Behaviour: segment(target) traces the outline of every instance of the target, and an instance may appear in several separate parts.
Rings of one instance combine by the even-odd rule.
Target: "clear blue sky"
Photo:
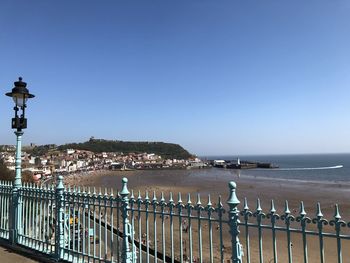
[[[25,132],[24,144],[64,143],[87,140],[91,136],[108,139],[161,141],[179,143],[191,152],[200,155],[350,152],[350,2],[334,0],[296,1],[209,1],[205,0],[149,1],[29,1],[3,0],[0,4],[0,85],[2,94],[12,89],[14,81],[21,75],[28,84],[28,89],[37,96],[27,104],[28,128]],[[0,144],[14,144],[15,137],[10,127],[10,119],[13,115],[12,101],[3,94],[0,98]]]

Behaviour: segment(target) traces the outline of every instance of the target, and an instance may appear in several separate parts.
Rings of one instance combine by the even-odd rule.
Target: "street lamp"
[[[15,112],[15,116],[12,120],[12,128],[17,130],[15,132],[17,138],[16,149],[16,153],[15,168],[16,170],[15,179],[12,190],[12,207],[11,220],[12,224],[10,227],[10,239],[13,243],[17,243],[18,234],[22,234],[22,216],[21,218],[22,208],[21,199],[19,196],[19,190],[21,187],[21,138],[23,134],[22,128],[23,129],[27,128],[27,120],[25,117],[25,113],[26,103],[29,98],[33,98],[35,96],[29,93],[29,91],[26,87],[27,83],[23,82],[20,76],[18,81],[14,82],[14,87],[11,92],[6,93],[6,96],[12,97],[15,104],[14,110]]]
[[[23,82],[21,77],[19,77],[19,81],[14,82],[15,87],[13,88],[11,92],[6,93],[6,96],[12,97],[12,98],[15,103],[15,108],[14,106],[15,114],[15,118],[12,118],[12,127],[13,129],[17,129],[17,131],[21,131],[23,129],[27,128],[27,120],[25,117],[25,113],[26,103],[29,98],[31,98],[35,97],[34,95],[29,93],[29,91],[26,87],[27,83]],[[18,116],[18,113],[20,109],[22,112],[20,116]]]

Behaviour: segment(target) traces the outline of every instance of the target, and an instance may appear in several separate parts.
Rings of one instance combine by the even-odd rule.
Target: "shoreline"
[[[145,169],[123,170],[112,170],[102,169],[100,170],[88,171],[84,171],[75,173],[71,173],[67,175],[64,175],[65,180],[69,181],[76,180],[73,178],[79,177],[83,177],[85,178],[93,176],[95,177],[100,176],[117,175],[120,173],[125,173],[125,177],[133,173],[148,172],[164,172],[189,171],[185,169]],[[250,174],[238,175],[235,173],[232,174],[237,177],[231,181],[237,181],[240,179],[261,179],[267,181],[295,182],[296,183],[318,184],[327,185],[337,185],[341,184],[345,186],[350,186],[350,182],[345,180],[344,181],[340,180],[325,180],[321,179],[317,180],[304,179],[286,178],[268,176],[260,175],[252,175]],[[212,167],[210,168],[206,168],[206,170],[215,169],[219,169],[219,171],[229,171],[231,172],[235,170],[229,169],[224,169]],[[196,171],[199,169],[194,169],[192,171]],[[251,169],[252,171],[257,170],[255,169]]]

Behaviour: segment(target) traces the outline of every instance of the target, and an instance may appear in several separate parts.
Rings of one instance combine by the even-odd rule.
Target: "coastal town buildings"
[[[100,170],[123,170],[146,169],[177,169],[200,168],[206,165],[200,159],[195,157],[188,159],[165,159],[161,156],[154,153],[134,153],[108,152],[96,153],[84,150],[68,149],[64,151],[60,151],[54,148],[43,155],[35,155],[26,151],[22,151],[22,170],[31,172],[34,180],[44,179],[58,173],[65,175],[66,174],[85,172]],[[3,148],[0,157],[10,170],[15,170],[15,156],[14,149],[11,147]]]

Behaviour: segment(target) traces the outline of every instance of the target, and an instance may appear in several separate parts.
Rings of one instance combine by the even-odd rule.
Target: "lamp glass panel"
[[[27,101],[27,97],[23,94],[18,94],[14,93],[12,97],[17,107],[22,107],[25,103]]]

